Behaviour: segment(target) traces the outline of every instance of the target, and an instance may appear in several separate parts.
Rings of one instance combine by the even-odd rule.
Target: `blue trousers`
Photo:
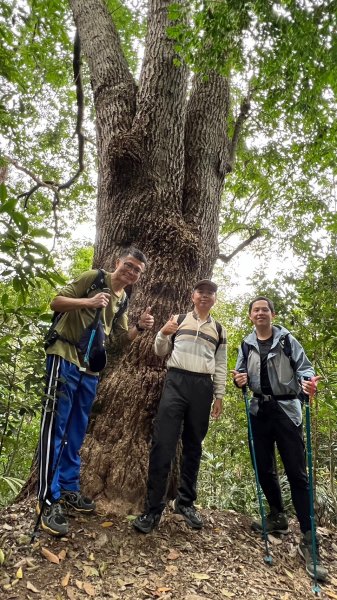
[[[38,500],[48,499],[52,502],[59,500],[61,490],[79,491],[80,461],[79,451],[82,445],[86,432],[90,413],[96,392],[98,377],[90,375],[80,371],[77,366],[57,355],[47,355],[47,379],[41,421],[39,454]]]

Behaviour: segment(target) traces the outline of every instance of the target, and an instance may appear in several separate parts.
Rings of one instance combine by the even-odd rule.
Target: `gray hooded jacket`
[[[267,366],[269,379],[273,394],[279,396],[299,393],[301,389],[299,381],[305,376],[310,377],[315,375],[313,368],[305,353],[303,348],[299,342],[291,335],[287,329],[281,326],[273,326],[273,342],[267,358]],[[255,328],[254,331],[246,337],[244,341],[249,345],[249,353],[246,361],[240,346],[237,362],[235,369],[238,370],[243,369],[248,375],[249,388],[256,394],[262,394],[260,379],[260,373],[261,365],[259,348]],[[293,422],[298,426],[302,423],[302,411],[301,402],[297,399],[278,400],[279,404]],[[294,368],[292,366],[289,359],[285,354],[280,343],[280,338],[284,338],[289,333],[289,340],[291,347],[291,355]],[[256,416],[259,409],[258,403],[258,399],[253,396],[250,406],[250,412]]]

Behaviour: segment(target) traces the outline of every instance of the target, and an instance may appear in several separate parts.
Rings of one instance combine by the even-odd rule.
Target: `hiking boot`
[[[306,565],[306,570],[311,577],[315,579],[315,573],[313,557],[312,542],[312,535],[309,529],[303,536],[299,546],[299,552],[302,557],[305,561]],[[316,574],[317,580],[324,582],[328,576],[328,572],[326,568],[322,566],[319,551],[319,545],[316,537]]]
[[[44,505],[40,523],[43,530],[54,536],[67,536],[69,527],[68,522],[63,512],[62,507],[58,501],[53,503],[45,503]],[[41,510],[42,502],[38,502],[36,508],[36,512],[39,516]]]
[[[273,533],[286,534],[289,532],[288,521],[286,514],[275,509],[271,509],[271,511],[266,517],[266,529],[267,533]],[[253,521],[251,528],[254,531],[259,532],[263,532],[262,523],[259,521]]]
[[[82,495],[79,491],[61,490],[61,496],[60,500],[62,503],[78,512],[87,513],[93,512],[95,509],[95,502],[87,497]]]
[[[189,506],[181,505],[175,500],[173,504],[174,509],[174,513],[182,515],[184,519],[189,526],[194,529],[201,529],[203,526],[203,521],[201,517],[198,513],[193,505]]]
[[[139,531],[146,534],[151,532],[154,528],[158,526],[161,518],[161,514],[148,512],[138,516],[132,523],[134,528]]]

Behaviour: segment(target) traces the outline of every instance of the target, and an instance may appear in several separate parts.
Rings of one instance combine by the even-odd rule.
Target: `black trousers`
[[[259,480],[269,505],[282,513],[283,505],[280,486],[274,463],[274,449],[276,444],[282,460],[289,483],[294,507],[303,533],[311,529],[309,487],[306,466],[306,456],[302,425],[296,426],[286,414],[275,399],[262,404],[256,416],[250,414]]]
[[[146,508],[146,512],[161,513],[165,506],[165,496],[168,476],[170,471],[171,462],[175,455],[177,444],[181,434],[183,448],[182,455],[181,478],[177,498],[177,502],[182,505],[190,506],[196,498],[196,486],[202,450],[202,442],[208,430],[209,419],[213,396],[213,384],[211,376],[174,369],[168,371],[165,381],[162,395],[155,423],[149,462]]]

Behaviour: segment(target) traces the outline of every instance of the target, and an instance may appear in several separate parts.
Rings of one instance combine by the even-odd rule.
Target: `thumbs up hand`
[[[141,315],[138,322],[139,326],[143,329],[151,329],[153,326],[154,322],[154,318],[151,314],[151,308],[150,306],[146,308],[146,309]]]
[[[174,320],[174,315],[171,315],[170,318],[162,328],[161,330],[160,330],[162,334],[167,336],[173,334],[177,331],[178,327],[177,321],[176,323]]]

